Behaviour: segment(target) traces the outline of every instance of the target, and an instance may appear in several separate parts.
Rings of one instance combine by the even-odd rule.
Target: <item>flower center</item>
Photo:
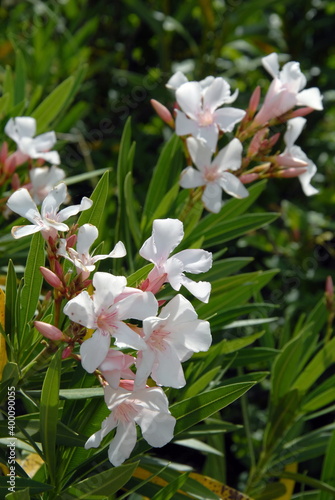
[[[215,182],[220,176],[220,174],[215,166],[206,166],[204,170],[204,178],[208,183]]]
[[[210,111],[206,110],[205,109],[198,117],[198,124],[203,127],[208,126],[212,124],[214,120],[214,116],[213,115]]]
[[[116,329],[116,323],[117,315],[116,311],[109,312],[107,311],[102,310],[97,319],[97,325],[99,329],[103,331],[104,334],[108,333],[112,334],[114,329]]]
[[[115,419],[119,422],[130,423],[128,422],[133,422],[138,412],[138,409],[136,404],[135,401],[130,400],[121,402],[113,411],[113,415]]]
[[[147,343],[152,350],[161,351],[161,352],[165,350],[166,348],[166,337],[171,334],[170,333],[169,331],[164,330],[164,328],[157,328],[159,329],[153,331]]]

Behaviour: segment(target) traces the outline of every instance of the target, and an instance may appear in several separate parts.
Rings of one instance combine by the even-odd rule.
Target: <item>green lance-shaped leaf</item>
[[[56,443],[58,416],[60,379],[61,369],[61,352],[59,349],[52,359],[46,374],[42,389],[40,408],[40,431],[42,447],[50,477],[51,483],[56,485]]]
[[[28,335],[30,330],[28,323],[33,319],[38,303],[43,280],[42,274],[39,270],[40,266],[44,266],[45,260],[44,245],[44,241],[40,233],[36,233],[32,238],[24,275],[24,284],[20,295],[19,320],[19,327],[18,332],[20,336],[19,342],[22,349],[32,341]]]
[[[29,491],[29,488],[24,488],[26,489],[16,491],[8,494],[7,496],[6,494],[5,500],[29,500],[31,499]]]
[[[92,194],[90,198],[94,202],[91,208],[82,212],[78,220],[78,225],[81,226],[87,223],[89,223],[97,227],[100,234],[104,220],[104,215],[106,211],[106,206],[108,198],[109,190],[109,173],[107,170],[103,175],[99,181]]]
[[[132,476],[139,463],[140,462],[136,462],[110,469],[90,477],[70,487],[61,494],[66,498],[67,498],[66,494],[70,494],[74,495],[74,498],[86,499],[88,500],[94,498],[99,495],[105,498],[109,497],[121,489],[128,481]]]
[[[135,205],[132,173],[128,172],[125,178],[124,189],[126,209],[129,225],[130,231],[134,240],[136,247],[140,247],[141,236],[141,232],[136,212]]]
[[[6,292],[5,315],[5,330],[7,334],[14,333],[15,329],[15,307],[17,296],[17,287],[18,289],[17,281],[17,277],[13,263],[11,258],[8,263],[8,268],[6,280]]]
[[[73,76],[70,76],[58,86],[53,91],[35,110],[32,114],[32,117],[36,119],[37,125],[37,134],[46,131],[51,122],[53,121],[62,110],[66,103],[74,85],[75,81]]]
[[[180,489],[182,488],[188,477],[188,473],[183,473],[185,474],[182,474],[173,481],[158,491],[152,498],[152,500],[169,500],[173,498],[174,498],[174,494]]]
[[[335,487],[335,462],[334,458],[335,454],[335,429],[329,442],[326,454],[324,461],[322,470],[321,479],[324,483],[326,483],[332,487]],[[319,495],[318,500],[332,500],[334,497],[334,495],[330,493],[325,491],[321,491]]]
[[[16,54],[15,75],[14,94],[14,103],[17,104],[24,100],[25,96],[26,74],[26,66],[24,58],[21,51],[17,51]]]

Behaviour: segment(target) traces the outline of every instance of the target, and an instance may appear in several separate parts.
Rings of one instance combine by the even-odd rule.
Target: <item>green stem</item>
[[[252,440],[250,424],[249,420],[248,403],[246,395],[242,395],[240,399],[244,426],[247,440],[249,452],[251,465],[251,471],[255,469],[256,463],[255,453]],[[240,366],[238,369],[238,375],[241,376],[243,375],[243,370]]]
[[[51,341],[50,340],[50,344],[45,347],[31,362],[22,369],[20,381],[29,378],[30,375],[42,367],[48,362],[50,358],[57,350],[58,346]]]

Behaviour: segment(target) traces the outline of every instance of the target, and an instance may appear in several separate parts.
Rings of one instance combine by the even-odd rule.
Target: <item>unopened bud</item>
[[[66,243],[66,247],[69,248],[73,248],[76,243],[77,239],[77,235],[76,234],[72,234],[68,239],[67,237]]]
[[[261,87],[259,86],[257,86],[253,92],[249,102],[248,111],[249,116],[253,116],[257,109],[259,104],[261,93]]]
[[[331,301],[333,299],[334,295],[334,288],[333,281],[331,276],[327,276],[326,281],[325,291],[326,293],[327,299],[328,297]]]
[[[287,119],[291,119],[297,117],[302,117],[307,115],[313,112],[314,110],[313,108],[309,107],[301,107],[303,108],[299,108],[293,111],[292,112]]]
[[[268,139],[268,147],[271,149],[277,142],[280,137],[281,134],[278,132]]]
[[[53,325],[43,322],[39,321],[35,321],[34,323],[34,327],[45,337],[51,340],[57,341],[60,340],[64,340],[65,338],[63,332]]]
[[[174,128],[175,127],[174,120],[169,110],[163,105],[159,102],[153,99],[151,99],[151,103],[156,112],[161,119],[168,125],[172,128]]]
[[[289,168],[279,172],[276,176],[276,177],[285,178],[289,178],[296,177],[306,172],[306,169],[304,168]]]
[[[290,155],[283,153],[285,154],[278,155],[276,159],[278,165],[286,167],[301,168],[305,168],[308,164],[308,163],[298,158],[295,158]]]
[[[239,177],[239,179],[243,184],[247,184],[256,180],[259,178],[259,174],[255,173],[251,173],[249,174],[245,174]]]
[[[66,359],[71,356],[73,348],[72,346],[67,346],[62,352],[61,358],[64,359]]]
[[[250,143],[248,150],[248,156],[255,156],[260,150],[263,142],[265,138],[269,131],[269,129],[267,128],[263,128],[256,133]]]
[[[8,145],[6,141],[2,144],[0,152],[0,161],[3,165],[8,155]]]
[[[20,179],[17,173],[14,173],[12,176],[11,185],[14,191],[15,191],[20,188],[21,184],[20,183]]]
[[[62,287],[62,283],[61,281],[56,274],[49,269],[42,266],[40,266],[40,270],[44,278],[47,282],[49,284],[53,287],[57,289],[63,288]]]

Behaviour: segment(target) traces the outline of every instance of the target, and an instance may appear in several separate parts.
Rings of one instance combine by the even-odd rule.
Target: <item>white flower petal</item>
[[[160,265],[166,261],[169,255],[181,241],[184,234],[182,222],[177,219],[156,219],[153,223],[153,229],[152,236],[144,243],[139,252],[142,257],[158,265]]]
[[[94,305],[92,300],[90,296],[87,291],[83,291],[67,303],[62,311],[74,322],[80,324],[88,328],[96,328],[96,324],[94,310]]]
[[[25,236],[34,234],[42,230],[43,226],[32,225],[29,225],[25,226],[16,226],[12,228],[11,233],[13,237],[13,238],[18,239]]]
[[[65,200],[67,196],[67,186],[63,183],[61,183],[51,190],[44,200],[42,204],[41,211],[42,217],[44,217],[48,214],[56,214],[60,206]],[[57,219],[62,222],[66,219]]]
[[[230,85],[223,78],[219,77],[214,79],[214,81],[207,87],[203,93],[203,99],[204,109],[208,110],[212,113],[219,107],[225,103],[230,96]]]
[[[210,330],[210,325],[208,321],[198,320],[187,323],[181,323],[176,325],[174,332],[174,336],[176,340],[175,348],[179,353],[179,345],[181,344],[185,346],[185,348],[192,352],[204,352],[208,350],[212,342],[212,338]]]
[[[182,367],[178,355],[175,350],[173,346],[168,343],[166,343],[164,351],[157,353],[157,362],[153,365],[152,376],[153,380],[155,380],[157,384],[169,387],[178,388],[184,387],[186,383]]]
[[[155,316],[157,312],[158,306],[157,300],[154,295],[150,292],[144,292],[140,293],[136,292],[128,296],[116,304],[119,319],[123,320],[133,318],[133,319],[142,320],[150,316]]]
[[[87,223],[80,227],[78,231],[76,249],[79,254],[83,254],[85,255],[89,254],[89,250],[94,241],[98,238],[98,229],[93,225]]]
[[[287,129],[284,135],[284,140],[286,145],[288,149],[292,148],[295,142],[301,133],[307,120],[305,118],[301,117],[297,117],[287,121]]]
[[[313,87],[302,91],[298,93],[297,98],[297,105],[310,107],[316,110],[322,110],[323,108],[322,100],[323,98],[318,88]]]
[[[93,201],[86,197],[83,197],[80,204],[67,207],[59,212],[58,217],[60,221],[62,221],[66,220],[70,217],[77,214],[81,211],[84,211],[88,209],[93,205]]]
[[[223,148],[213,160],[213,165],[218,166],[220,171],[229,170],[238,170],[241,166],[242,160],[242,156],[243,148],[241,142],[236,138],[228,143],[228,145]]]
[[[208,303],[211,290],[211,284],[208,282],[203,281],[195,282],[188,278],[184,276],[183,278],[182,276],[182,285],[189,290],[189,292],[195,296],[199,300],[205,303]]]
[[[205,185],[205,181],[202,174],[198,171],[192,167],[188,167],[182,171],[181,174],[179,183],[182,188],[194,188]]]
[[[219,179],[219,183],[223,190],[230,195],[240,199],[249,196],[249,192],[248,191],[240,180],[233,174],[226,172],[224,172]]]
[[[5,133],[17,143],[20,139],[20,138],[25,136],[31,138],[35,135],[36,131],[36,120],[31,117],[18,117],[14,118],[11,118],[8,122],[5,127]]]
[[[141,387],[145,386],[147,379],[151,373],[155,360],[156,356],[153,350],[149,348],[140,353],[137,357],[136,366],[136,374],[135,383],[137,387]]]
[[[128,326],[121,321],[117,321],[117,327],[112,334],[115,339],[115,344],[120,348],[132,348],[138,350],[146,350],[146,345],[143,339]]]
[[[173,90],[177,90],[180,86],[188,81],[187,77],[180,71],[177,71],[168,81],[166,84],[166,87]]]
[[[156,447],[160,447],[164,446],[173,439],[173,433],[176,422],[175,418],[171,414],[167,413],[161,411],[153,412],[146,411],[144,410],[141,415],[141,420],[138,422],[141,428],[143,437],[151,446]]]
[[[217,184],[212,182],[212,183],[207,184],[202,197],[202,200],[207,210],[212,211],[210,212],[216,213],[220,212],[222,205],[222,191],[221,187]]]
[[[198,127],[195,121],[188,118],[187,117],[182,111],[176,110],[176,114],[175,131],[178,136],[185,136],[190,134],[192,135],[196,135]]]
[[[196,274],[208,271],[212,266],[212,253],[201,249],[188,249],[177,253],[173,256],[183,263],[183,271],[192,273]]]
[[[41,152],[48,152],[54,145],[57,141],[55,132],[51,131],[40,135],[34,138],[33,142],[35,147],[36,151]]]
[[[109,273],[101,272],[96,272],[93,277],[93,281],[92,282],[95,289],[94,298],[94,303],[97,310],[100,311],[104,308],[106,309],[113,304],[117,296],[122,293],[126,285],[127,279],[123,276],[115,276]]]
[[[196,138],[201,141],[202,141],[203,145],[213,152],[216,150],[218,138],[218,128],[216,123],[213,123],[207,126],[199,126],[197,131]]]
[[[119,241],[115,246],[113,250],[108,254],[108,257],[115,258],[120,258],[125,256],[126,254],[126,249],[123,243],[124,242]]]
[[[219,127],[223,132],[231,132],[236,124],[240,122],[245,116],[246,112],[240,109],[231,107],[224,107],[226,108],[219,109],[214,112],[214,116],[215,120]]]
[[[100,330],[96,330],[90,338],[86,340],[81,344],[80,349],[81,362],[84,369],[89,373],[93,373],[104,360],[107,356],[110,345],[110,335],[102,333]]]
[[[211,164],[212,150],[200,141],[193,137],[189,137],[186,141],[187,143],[187,147],[193,162],[199,170],[203,171],[205,167],[207,167]]]
[[[196,119],[198,114],[201,112],[201,104],[202,90],[201,85],[197,82],[187,82],[182,85],[176,90],[176,99],[180,107],[189,118]]]
[[[108,455],[110,461],[114,466],[118,466],[122,464],[130,455],[132,451],[136,444],[137,436],[136,431],[136,427],[134,422],[129,422],[125,425],[123,422],[118,424],[117,430],[115,435],[109,446]]]
[[[42,226],[42,219],[40,214],[35,203],[31,197],[28,191],[24,188],[20,188],[11,195],[7,202],[7,206],[14,212],[24,217],[28,220],[34,224],[38,223]]]
[[[163,307],[159,317],[165,318],[169,328],[173,328],[175,324],[192,322],[198,319],[197,313],[194,308],[190,302],[181,294],[178,294],[173,298]]]
[[[262,58],[262,63],[264,67],[270,74],[273,78],[275,78],[279,76],[279,68],[280,70],[278,59],[278,54],[276,53],[272,53]]]

